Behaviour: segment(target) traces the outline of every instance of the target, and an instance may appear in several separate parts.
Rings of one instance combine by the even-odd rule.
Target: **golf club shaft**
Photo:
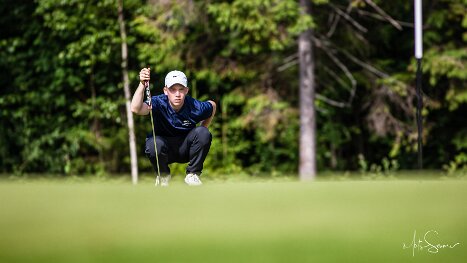
[[[155,152],[156,161],[157,167],[157,174],[159,178],[160,176],[160,168],[158,159],[158,155],[156,139],[155,133],[153,116],[152,109],[152,99],[150,94],[149,85],[149,81],[146,81],[145,84],[146,92],[150,106],[151,106],[150,112],[151,124],[152,129],[153,137]]]
[[[155,132],[154,127],[154,123],[153,119],[152,108],[150,111],[151,123],[153,135],[153,139],[154,143],[155,152],[157,167],[158,176],[160,176],[160,171],[158,158],[158,154],[156,140]]]

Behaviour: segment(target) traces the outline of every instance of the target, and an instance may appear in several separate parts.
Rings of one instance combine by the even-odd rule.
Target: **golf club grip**
[[[149,86],[149,81],[145,81],[145,91],[148,105],[151,106],[152,104],[150,91]]]
[[[148,106],[152,106],[152,102],[150,90],[149,85],[150,87],[149,80],[146,80],[144,83],[145,88],[146,98]],[[148,65],[147,66],[147,67],[150,71],[150,66]]]

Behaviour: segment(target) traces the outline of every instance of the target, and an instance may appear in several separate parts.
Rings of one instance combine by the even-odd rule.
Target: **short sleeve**
[[[152,96],[151,100],[152,102],[153,108],[159,108],[160,104],[159,99],[158,101],[157,96]]]
[[[198,122],[209,118],[210,117],[211,117],[213,111],[213,107],[211,103],[207,101],[206,102],[202,102],[197,100],[194,100],[194,108],[192,113],[194,114]]]

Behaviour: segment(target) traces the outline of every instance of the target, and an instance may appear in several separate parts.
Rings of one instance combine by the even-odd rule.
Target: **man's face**
[[[188,92],[188,88],[180,84],[175,84],[169,88],[165,87],[164,88],[164,92],[168,97],[169,101],[171,105],[175,110],[179,110],[183,106],[185,97]]]

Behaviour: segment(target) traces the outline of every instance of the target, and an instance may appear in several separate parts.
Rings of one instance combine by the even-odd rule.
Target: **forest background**
[[[150,65],[152,73],[151,88],[153,95],[162,93],[163,81],[166,73],[174,69],[183,70],[188,76],[191,96],[203,100],[212,99],[217,102],[218,110],[211,128],[213,142],[205,166],[205,173],[212,176],[223,174],[274,175],[297,175],[299,163],[299,71],[298,36],[307,29],[314,29],[312,38],[316,81],[316,158],[318,171],[385,171],[417,168],[417,142],[414,45],[413,2],[402,0],[387,1],[373,0],[313,0],[311,15],[301,11],[299,1],[287,0],[258,0],[156,1],[126,0],[123,7],[127,38],[129,83],[132,95],[137,86],[139,69]],[[43,0],[39,1],[3,0],[0,9],[0,174],[31,174],[87,175],[126,174],[130,172],[129,138],[123,86],[121,43],[117,1]],[[467,174],[467,94],[465,61],[467,57],[467,0],[433,0],[424,2],[423,121],[424,168]],[[151,130],[149,117],[134,116],[139,171],[152,172],[150,165],[143,152],[146,133]]]

